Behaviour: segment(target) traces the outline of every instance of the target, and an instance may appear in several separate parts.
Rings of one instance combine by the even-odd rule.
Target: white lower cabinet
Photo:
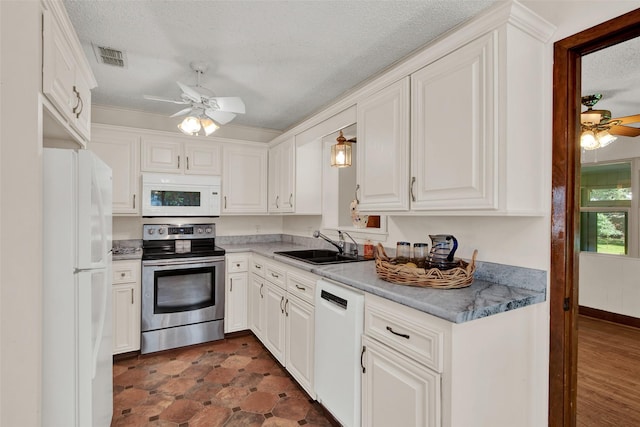
[[[365,298],[365,321],[362,356],[362,423],[369,427],[382,427],[393,425],[408,427],[438,427],[442,425],[441,378],[444,365],[443,360],[445,341],[449,334],[446,323],[435,318],[433,323],[425,323],[429,316],[398,304],[367,294]]]
[[[314,312],[313,297],[317,276],[277,262],[254,255],[251,261],[251,278],[249,288],[249,327],[271,353],[288,371],[292,375],[311,397],[316,398],[313,388],[314,354]]]
[[[140,311],[141,307],[140,303],[141,281],[141,264],[139,260],[125,260],[121,261],[113,261],[112,268],[113,334],[113,355],[140,350],[140,336],[141,332],[140,321]]]
[[[248,329],[248,315],[247,311],[248,307],[247,301],[248,295],[248,281],[249,283],[248,271],[250,254],[246,253],[240,254],[230,254],[226,256],[226,275],[225,298],[225,312],[224,333],[230,333]]]
[[[365,349],[363,360],[364,372],[362,376],[362,425],[371,427],[404,426],[426,426],[431,427],[440,426],[440,375],[398,352],[365,336],[362,341]]]

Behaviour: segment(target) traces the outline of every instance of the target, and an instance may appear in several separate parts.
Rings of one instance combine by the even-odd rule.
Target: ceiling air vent
[[[125,52],[115,49],[107,47],[93,45],[95,55],[99,63],[101,63],[118,67],[125,68],[126,64],[126,57]]]

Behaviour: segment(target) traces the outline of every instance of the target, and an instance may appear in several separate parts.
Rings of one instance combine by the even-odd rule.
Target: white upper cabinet
[[[201,141],[189,140],[179,135],[174,137],[153,135],[153,136],[142,136],[142,161],[141,168],[143,172],[152,172],[209,175],[221,175],[221,145],[213,141]]]
[[[295,200],[294,194],[295,180],[295,148],[294,139],[291,138],[276,146],[269,149],[268,170],[268,189],[269,193],[268,208],[269,212],[285,212],[289,213],[294,212]]]
[[[237,145],[224,145],[223,152],[223,160],[222,191],[223,195],[222,206],[222,214],[262,214],[267,213],[267,147]]]
[[[112,168],[113,180],[113,215],[140,215],[140,208],[139,190],[140,176],[139,162],[140,156],[140,136],[127,130],[117,130],[107,126],[95,125],[93,129],[91,141],[88,145],[88,149],[93,152]]]
[[[91,94],[90,89],[96,86],[95,79],[88,64],[84,53],[62,4],[58,2],[48,1],[43,3],[45,7],[43,14],[43,36],[42,89],[43,93],[59,113],[55,116],[61,124],[71,130],[71,133],[83,147],[90,140],[91,110]]]
[[[450,209],[498,209],[494,185],[498,170],[494,166],[494,155],[496,148],[495,116],[494,109],[496,95],[494,85],[494,53],[495,33],[489,33],[411,75],[411,172],[410,193],[412,210]]]
[[[409,206],[408,195],[409,157],[409,78],[406,77],[364,99],[357,104],[357,187],[356,196],[359,200],[361,210],[373,210],[388,211],[407,210]]]

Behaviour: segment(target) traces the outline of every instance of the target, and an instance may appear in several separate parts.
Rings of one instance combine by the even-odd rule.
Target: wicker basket
[[[475,262],[477,253],[475,249],[470,263],[459,259],[459,266],[448,270],[441,270],[437,268],[423,269],[421,268],[409,267],[403,264],[396,264],[394,259],[388,257],[382,245],[378,243],[375,253],[376,274],[383,280],[396,284],[421,287],[428,287],[440,289],[455,289],[469,286],[473,281],[473,275],[475,271]]]

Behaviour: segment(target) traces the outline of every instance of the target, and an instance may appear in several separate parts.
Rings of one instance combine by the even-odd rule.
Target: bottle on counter
[[[373,259],[374,257],[374,248],[373,244],[371,240],[367,239],[364,243],[363,245],[364,249],[363,257],[366,259]]]

